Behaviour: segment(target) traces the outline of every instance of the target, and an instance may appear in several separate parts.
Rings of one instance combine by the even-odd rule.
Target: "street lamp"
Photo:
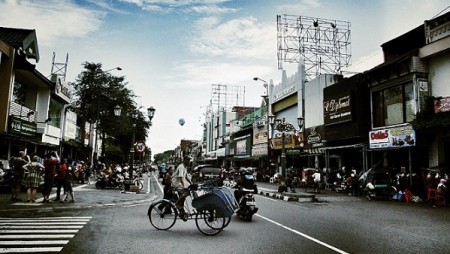
[[[108,70],[102,71],[106,73],[107,72],[109,72],[115,70],[121,71],[123,69],[120,67],[116,67]]]
[[[136,124],[137,123],[133,122],[133,127],[132,138],[131,143],[132,143],[130,163],[131,164],[129,168],[129,175],[130,179],[131,179],[133,175],[134,163],[134,159],[135,149],[134,145],[135,141]],[[147,113],[150,121],[149,124],[151,127],[151,121],[154,116],[155,110],[155,108],[151,107],[150,106],[147,110]],[[134,112],[132,117],[134,121],[137,117],[137,116],[136,112]]]
[[[118,117],[121,115],[121,108],[118,104],[117,106],[115,106],[113,110],[114,110],[114,114],[117,118]]]
[[[267,137],[267,163],[266,167],[269,167],[270,163],[270,156],[269,158],[270,152],[270,139],[269,135],[270,131],[269,126],[269,100],[268,87],[268,83],[264,80],[257,77],[252,78],[254,79],[252,80],[257,81],[259,80],[262,81],[264,86],[266,89],[266,94],[261,96],[263,97],[266,108],[266,119]]]
[[[285,178],[286,176],[286,167],[285,162],[286,164],[285,145],[285,133],[291,131],[296,131],[295,127],[291,124],[285,121],[285,118],[280,119],[276,119],[274,115],[270,115],[269,118],[270,124],[272,127],[272,129],[276,130],[282,133],[282,146],[281,159],[282,173],[282,177]],[[300,131],[302,130],[304,123],[304,119],[303,117],[299,117],[297,118],[297,122]]]
[[[105,131],[106,130],[102,129],[102,154],[101,152],[102,160],[106,160],[105,159]],[[116,67],[111,69],[109,69],[101,72],[106,73],[108,73],[109,76],[111,74],[108,72],[115,70],[121,71],[123,69],[120,67]],[[98,131],[97,130],[97,126],[96,127],[96,137],[95,135],[96,141],[96,146],[97,146],[97,135]],[[110,89],[111,87],[111,82],[108,82],[109,87],[107,88]],[[104,113],[106,112],[100,112],[100,116],[104,116]],[[100,121],[103,121],[103,117],[102,119],[101,118]],[[96,148],[95,146],[95,150],[97,150],[97,147]],[[96,126],[97,124],[97,123],[99,120],[98,121],[97,119]],[[120,116],[120,112],[119,110],[119,114]],[[104,162],[106,161],[102,161]]]

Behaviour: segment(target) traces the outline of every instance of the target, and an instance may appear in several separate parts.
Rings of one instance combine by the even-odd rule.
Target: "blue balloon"
[[[182,118],[179,119],[179,123],[182,127],[185,123],[185,120]]]

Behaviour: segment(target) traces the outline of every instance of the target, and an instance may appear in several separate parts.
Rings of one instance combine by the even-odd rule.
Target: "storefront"
[[[377,129],[369,132],[369,155],[372,165],[379,165],[382,169],[387,171],[394,175],[400,172],[405,173],[408,179],[409,186],[419,191],[423,191],[424,172],[423,169],[427,167],[428,159],[428,152],[426,147],[417,146],[417,138],[415,130],[412,128],[411,124],[402,124],[400,125]]]

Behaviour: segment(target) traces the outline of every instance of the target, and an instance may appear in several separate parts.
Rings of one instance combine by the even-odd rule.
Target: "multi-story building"
[[[0,159],[7,165],[9,158],[17,155],[20,150],[25,150],[29,155],[36,154],[42,157],[47,151],[57,150],[62,156],[63,150],[61,144],[63,138],[67,140],[76,138],[76,118],[72,117],[71,125],[66,123],[67,106],[70,102],[70,88],[66,82],[57,75],[52,75],[50,80],[36,69],[36,64],[39,60],[39,53],[35,30],[10,28],[2,28],[0,30],[0,91],[0,137]]]

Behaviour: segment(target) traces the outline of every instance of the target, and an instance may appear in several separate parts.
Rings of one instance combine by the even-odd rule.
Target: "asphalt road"
[[[172,229],[165,231],[156,230],[151,225],[146,214],[150,203],[160,195],[160,186],[154,180],[147,184],[144,194],[121,193],[117,190],[98,190],[89,186],[76,189],[77,202],[73,204],[44,204],[33,207],[21,205],[10,205],[8,209],[3,208],[0,212],[1,217],[40,218],[44,217],[61,218],[88,218],[86,223],[64,244],[61,253],[242,253],[447,253],[450,248],[450,218],[449,208],[433,207],[422,204],[411,204],[389,201],[368,201],[362,197],[348,197],[342,194],[328,193],[318,194],[320,202],[289,202],[261,195],[256,196],[256,201],[260,209],[251,222],[245,222],[234,216],[229,226],[216,236],[205,236],[199,232],[193,220],[185,222],[178,220]],[[266,186],[267,192],[272,186]],[[2,232],[7,229],[3,225]]]

